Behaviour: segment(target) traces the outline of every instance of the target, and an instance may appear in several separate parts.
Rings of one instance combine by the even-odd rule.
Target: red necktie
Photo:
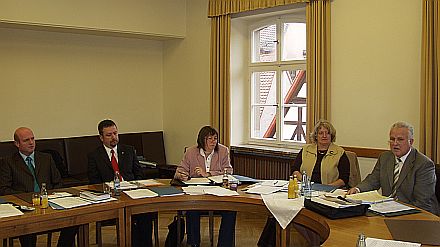
[[[120,174],[118,163],[116,159],[114,150],[112,148],[111,152],[112,156],[111,157],[111,161],[112,167],[115,173],[116,171]],[[120,178],[121,180],[121,177]]]

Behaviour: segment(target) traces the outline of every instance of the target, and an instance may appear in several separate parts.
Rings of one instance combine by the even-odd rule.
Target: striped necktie
[[[39,192],[40,190],[38,183],[36,179],[36,176],[34,167],[32,158],[29,156],[27,157],[26,158],[26,163],[28,167],[28,168],[32,174],[34,179],[34,192]]]
[[[397,158],[397,161],[394,166],[393,179],[392,192],[390,196],[391,197],[395,197],[396,195],[396,188],[397,182],[399,178],[399,168],[402,163],[402,160],[399,158]]]

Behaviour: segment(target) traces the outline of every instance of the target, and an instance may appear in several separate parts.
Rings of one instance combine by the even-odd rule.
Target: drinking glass
[[[40,194],[38,193],[33,193],[32,196],[32,202],[33,206],[40,206]]]

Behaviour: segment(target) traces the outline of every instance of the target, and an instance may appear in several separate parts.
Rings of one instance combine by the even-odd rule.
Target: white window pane
[[[288,104],[295,103],[299,103],[297,99],[299,97],[306,99],[306,71],[304,70],[284,70],[281,74],[282,96],[283,102]]]
[[[299,93],[306,90],[306,70],[285,70],[281,72],[282,94],[283,99],[282,110],[282,124],[281,128],[282,138],[283,141],[290,141],[305,142],[306,136],[305,128],[306,120],[305,110],[306,108],[306,96]]]
[[[252,109],[252,133],[251,137],[253,138],[276,139],[276,106],[253,106]]]
[[[282,135],[282,141],[289,141],[306,142],[306,117],[304,109],[306,108],[305,105],[298,105],[300,106],[289,107],[285,107],[283,111],[285,115],[283,118]]]
[[[306,23],[283,23],[282,44],[282,61],[299,60],[306,60]]]
[[[266,104],[275,105],[277,101],[276,100],[276,71],[266,71],[264,72],[255,72],[252,74],[253,92],[253,104]]]
[[[276,24],[270,25],[263,28],[257,30],[253,32],[253,55],[252,62],[271,62],[276,61],[277,53],[276,46],[277,42],[276,35]]]

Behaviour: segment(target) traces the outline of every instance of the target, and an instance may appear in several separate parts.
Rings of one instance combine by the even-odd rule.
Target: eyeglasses
[[[400,144],[408,140],[404,138],[390,138],[390,140],[388,141],[390,144],[394,144],[395,143]]]
[[[217,141],[218,139],[218,137],[216,136],[211,136],[204,138],[208,141]]]

